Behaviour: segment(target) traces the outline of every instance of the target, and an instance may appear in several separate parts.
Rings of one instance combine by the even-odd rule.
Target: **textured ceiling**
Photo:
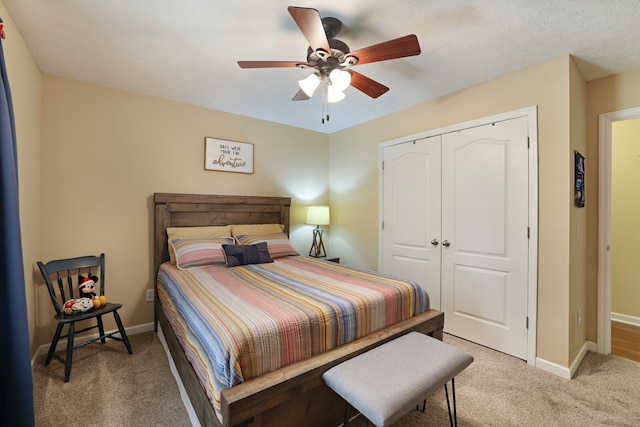
[[[44,73],[327,133],[332,133],[567,54],[573,55],[585,78],[589,80],[640,67],[640,0],[403,0],[337,0],[286,2],[279,0],[2,0],[26,42],[40,70]],[[290,101],[298,90],[297,81],[311,73],[302,69],[240,69],[236,62],[240,60],[270,60],[305,61],[308,43],[287,11],[289,5],[317,8],[322,16],[332,16],[341,20],[345,27],[337,37],[355,50],[409,34],[417,34],[422,51],[419,56],[356,66],[357,71],[389,87],[390,91],[374,100],[353,88],[346,89],[346,100],[329,106],[330,120],[322,124],[323,102],[318,94],[308,101]]]

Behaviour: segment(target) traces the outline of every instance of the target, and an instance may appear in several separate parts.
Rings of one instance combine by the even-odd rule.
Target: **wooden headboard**
[[[292,199],[285,197],[234,196],[166,193],[154,193],[155,214],[154,261],[154,273],[156,274],[159,267],[162,263],[169,260],[166,227],[208,226],[217,225],[244,224],[259,224],[276,223],[285,225],[285,232],[289,234],[290,205]]]

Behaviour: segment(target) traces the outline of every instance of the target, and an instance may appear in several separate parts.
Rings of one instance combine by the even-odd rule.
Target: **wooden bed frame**
[[[345,402],[324,383],[321,377],[325,371],[346,360],[410,331],[418,331],[441,339],[444,323],[444,314],[436,310],[430,310],[415,317],[319,355],[256,378],[222,391],[221,398],[221,408],[225,426],[336,426],[341,423],[344,415]],[[169,260],[166,227],[204,226],[213,225],[276,223],[284,224],[287,234],[289,230],[290,197],[272,197],[206,195],[154,193],[155,219],[154,269],[156,276],[160,264]],[[203,426],[221,426],[215,411],[165,316],[156,297],[154,307],[155,325],[161,326],[172,357],[197,416]]]

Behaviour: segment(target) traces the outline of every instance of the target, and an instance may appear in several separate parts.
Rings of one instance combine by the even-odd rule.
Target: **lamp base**
[[[317,226],[313,231],[313,242],[309,252],[309,256],[319,258],[326,257],[326,253],[322,237],[322,230]]]

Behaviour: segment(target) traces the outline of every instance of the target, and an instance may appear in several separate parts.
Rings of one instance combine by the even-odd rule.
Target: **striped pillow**
[[[204,266],[214,264],[223,264],[226,262],[224,252],[222,248],[222,244],[234,244],[234,239],[231,237],[217,237],[219,238],[199,239],[175,239],[170,242],[176,255],[176,264],[178,268],[182,270],[190,268]]]
[[[212,226],[190,227],[170,227],[166,229],[168,240],[169,243],[175,239],[207,239],[231,236],[231,228],[228,224],[227,226]],[[175,254],[170,243],[168,249],[171,263],[176,264]]]
[[[283,232],[276,233],[259,235],[240,235],[235,237],[239,245],[247,245],[262,242],[267,242],[268,250],[272,258],[277,258],[298,255],[300,255],[292,246],[289,241],[287,234]]]

